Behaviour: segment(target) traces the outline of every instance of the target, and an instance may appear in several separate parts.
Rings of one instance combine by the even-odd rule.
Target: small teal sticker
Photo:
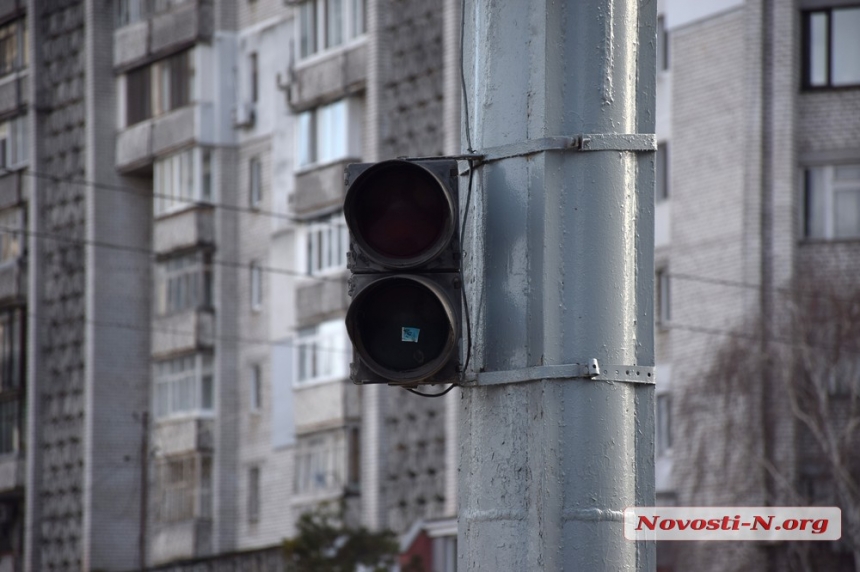
[[[419,338],[420,330],[419,328],[406,327],[402,327],[402,332],[401,341],[406,342],[413,342],[417,343]]]

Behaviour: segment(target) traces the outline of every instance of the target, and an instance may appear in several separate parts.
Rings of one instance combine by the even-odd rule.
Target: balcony
[[[22,489],[25,485],[25,472],[26,462],[23,453],[19,452],[4,454],[0,454],[0,493],[3,493]]]
[[[364,89],[366,84],[368,63],[368,50],[366,42],[356,43],[330,54],[304,62],[293,70],[293,79],[289,88],[289,102],[294,111],[303,111],[324,103]]]
[[[199,103],[180,108],[164,115],[143,121],[120,131],[117,138],[117,146],[116,167],[120,172],[129,173],[151,164],[157,156],[166,154],[188,145],[213,142],[215,121],[213,104],[209,103]]]
[[[0,210],[5,209],[19,204],[27,199],[29,195],[31,187],[32,177],[26,175],[20,171],[8,172],[0,176]]]
[[[20,259],[16,259],[5,263],[0,264],[0,303],[16,302],[25,300],[27,295],[27,269]]]
[[[211,419],[187,418],[183,419],[172,419],[156,422],[153,444],[158,449],[159,453],[167,456],[198,451],[211,451],[213,447],[213,423]]]
[[[152,336],[152,354],[154,358],[168,357],[173,355],[212,347],[214,342],[215,318],[212,310],[200,309],[194,309],[171,315],[155,317],[153,321]]]
[[[157,254],[161,254],[206,245],[214,244],[214,208],[210,205],[198,204],[190,208],[164,216],[156,220],[153,235],[154,249]]]
[[[118,70],[130,69],[150,62],[190,46],[199,41],[207,41],[211,38],[213,30],[213,4],[202,0],[189,0],[168,10],[152,15],[145,19],[118,28],[114,33],[114,67]]]
[[[12,19],[13,16],[25,14],[27,4],[27,0],[8,0],[6,1],[0,2],[0,20]]]
[[[342,204],[345,196],[344,169],[347,164],[360,161],[356,158],[347,158],[339,161],[300,172],[296,174],[296,189],[292,199],[292,205],[293,211],[297,217],[311,217],[314,213],[321,212],[338,207]]]
[[[158,525],[152,536],[151,554],[152,562],[156,565],[176,560],[181,560],[211,555],[212,549],[212,523],[210,519],[197,518],[189,520]]]
[[[28,77],[25,72],[19,72],[10,74],[0,80],[0,116],[11,114],[24,107],[29,103],[27,81]]]
[[[349,300],[346,281],[327,281],[314,282],[298,288],[296,300],[296,318],[298,327],[304,327],[337,317],[343,314],[348,306]]]

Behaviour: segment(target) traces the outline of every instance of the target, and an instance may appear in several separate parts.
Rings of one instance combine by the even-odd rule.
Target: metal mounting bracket
[[[559,136],[528,140],[516,143],[483,149],[479,153],[478,163],[486,163],[514,157],[525,156],[547,151],[610,151],[643,152],[656,151],[657,147],[655,134],[611,134],[585,134],[573,136]]]
[[[536,366],[514,370],[487,372],[479,372],[476,377],[461,382],[464,387],[498,385],[553,379],[589,379],[595,381],[618,382],[651,385],[656,383],[654,368],[649,366],[623,365],[612,365],[601,367],[597,359],[592,359],[585,363],[580,363],[560,365]]]
[[[474,153],[433,157],[411,157],[403,156],[397,158],[410,161],[452,159],[473,162],[472,168],[488,163],[515,157],[527,156],[548,151],[582,151],[653,152],[657,150],[656,134],[647,133],[641,134],[603,133],[601,134],[584,134],[572,136],[555,136],[536,139],[530,139],[506,145],[485,148]],[[469,168],[460,171],[461,175],[468,173]]]

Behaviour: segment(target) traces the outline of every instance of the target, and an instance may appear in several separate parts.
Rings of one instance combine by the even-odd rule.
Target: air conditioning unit
[[[236,105],[233,110],[233,122],[235,127],[249,128],[253,126],[255,121],[255,104],[252,102],[243,102]]]

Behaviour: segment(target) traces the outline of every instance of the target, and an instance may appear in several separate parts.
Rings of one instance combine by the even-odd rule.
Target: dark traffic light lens
[[[452,350],[454,337],[449,309],[445,307],[439,295],[422,282],[410,278],[396,277],[379,281],[361,292],[360,296],[352,304],[347,318],[353,340],[362,356],[370,359],[375,366],[389,372],[409,377],[410,372],[418,372],[416,378],[434,374],[448,358]]]
[[[401,261],[417,259],[419,263],[437,254],[447,243],[451,236],[452,220],[452,207],[443,185],[424,168],[404,161],[388,161],[363,173],[350,191],[348,213],[348,222],[356,235],[377,258]]]

